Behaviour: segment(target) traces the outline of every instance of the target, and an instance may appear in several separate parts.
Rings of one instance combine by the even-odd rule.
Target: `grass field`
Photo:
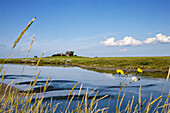
[[[94,70],[99,72],[103,72],[110,73],[114,71],[118,68],[126,70],[130,70],[129,69],[133,72],[134,71],[138,68],[140,68],[144,70],[144,72],[167,72],[170,65],[170,58],[169,56],[165,57],[92,57],[86,57],[76,56],[68,57],[64,56],[60,57],[56,56],[58,57],[45,57],[41,59],[40,64],[41,65],[65,65],[78,66],[87,69]],[[25,59],[23,58],[24,59],[19,58],[21,59],[11,59],[6,62],[9,63],[18,63],[20,64],[25,63]],[[36,63],[38,60],[38,58],[28,58],[27,61],[27,63],[32,64]],[[1,64],[4,60],[5,59],[0,59]]]
[[[71,63],[76,65],[82,65],[96,67],[105,67],[110,68],[114,67],[121,68],[136,69],[140,67],[140,68],[149,69],[162,69],[160,70],[168,69],[170,65],[170,57],[100,57],[96,58],[84,57],[45,57],[47,58],[43,58],[43,60],[48,62],[49,60],[52,63],[60,63],[66,61],[66,62],[70,60]]]

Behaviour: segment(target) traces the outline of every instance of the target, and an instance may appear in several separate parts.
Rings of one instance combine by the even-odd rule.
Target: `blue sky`
[[[35,40],[31,52],[29,56],[32,57],[36,55],[40,56],[45,49],[45,56],[49,56],[54,53],[63,52],[63,53],[67,50],[73,50],[77,55],[94,57],[92,56],[110,56],[165,56],[170,55],[170,8],[170,0],[0,0],[0,58],[5,58],[7,55],[14,42],[17,38],[20,33],[31,20],[36,16],[37,18],[31,26],[18,44],[14,49],[12,53],[14,53],[24,48],[28,49],[32,36],[35,32]],[[14,57],[25,57],[27,50],[26,50],[18,54]],[[148,42],[147,38],[150,38],[149,42]]]

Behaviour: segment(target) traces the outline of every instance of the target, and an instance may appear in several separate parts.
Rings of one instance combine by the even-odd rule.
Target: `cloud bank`
[[[134,39],[132,36],[128,36],[124,37],[124,39],[116,41],[115,42],[115,38],[111,37],[112,38],[106,38],[106,39],[105,41],[101,41],[100,44],[106,46],[134,46],[148,44],[164,43],[170,43],[170,36],[166,36],[160,33],[158,34],[154,37],[150,38],[145,39],[147,40],[142,41]]]

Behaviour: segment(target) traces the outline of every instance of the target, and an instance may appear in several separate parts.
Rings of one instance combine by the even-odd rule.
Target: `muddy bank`
[[[93,71],[98,70],[100,70],[104,72],[106,72],[110,70],[111,71],[117,71],[115,70],[120,69],[126,72],[130,71],[131,72],[137,72],[137,69],[133,69],[123,68],[115,68],[111,67],[113,68],[103,67],[97,67],[89,66],[77,65],[73,65],[84,69],[95,70]],[[167,71],[163,70],[153,69],[142,69],[144,73],[145,72],[149,72],[162,73],[168,73],[168,69]]]

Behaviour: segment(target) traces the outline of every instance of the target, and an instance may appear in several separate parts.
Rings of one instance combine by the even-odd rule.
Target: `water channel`
[[[41,72],[36,83],[34,90],[37,94],[42,95],[40,88],[44,86],[49,76],[49,81],[52,81],[49,86],[46,92],[43,94],[46,102],[50,102],[50,99],[52,96],[55,103],[60,102],[59,107],[57,111],[59,112],[62,110],[63,106],[67,99],[67,96],[71,90],[74,85],[78,82],[80,82],[73,92],[73,95],[75,92],[75,98],[71,104],[70,109],[71,110],[75,108],[77,101],[76,97],[78,94],[80,86],[83,82],[83,87],[81,93],[81,98],[85,93],[86,95],[87,87],[89,93],[94,89],[97,87],[97,89],[90,97],[94,96],[97,90],[99,90],[99,92],[97,98],[99,98],[105,95],[109,95],[108,97],[98,102],[98,108],[110,107],[109,108],[109,112],[111,112],[115,110],[117,98],[120,87],[120,80],[122,81],[126,78],[123,76],[119,76],[117,73],[116,75],[112,74],[100,73],[93,71],[86,70],[78,67],[68,67],[46,66],[39,66],[35,73],[35,66],[27,65],[26,64],[25,68],[21,78],[20,76],[23,68],[23,65],[15,64],[5,64],[1,73],[1,75],[6,66],[7,70],[5,76],[4,83],[8,84],[14,80],[14,82],[13,86],[17,87],[16,86],[20,78],[20,83],[18,87],[21,90],[26,90],[28,87],[33,77],[33,75],[36,75],[40,70]],[[154,78],[147,76],[140,76],[140,75],[135,77],[140,78],[140,81],[134,82],[130,84],[122,90],[121,95],[121,97],[125,91],[125,96],[124,100],[122,104],[122,110],[124,109],[127,104],[129,100],[131,100],[134,95],[135,99],[134,103],[137,103],[138,99],[138,95],[140,86],[142,87],[141,91],[142,95],[142,102],[145,99],[149,100],[149,99],[152,94],[152,99],[154,99],[160,96],[164,87],[166,79],[164,78]],[[168,95],[170,88],[170,82],[168,82],[166,86],[166,88],[163,94],[163,98],[162,103],[165,101]],[[124,80],[123,84],[129,83],[132,80],[133,74],[129,74],[125,82]]]

